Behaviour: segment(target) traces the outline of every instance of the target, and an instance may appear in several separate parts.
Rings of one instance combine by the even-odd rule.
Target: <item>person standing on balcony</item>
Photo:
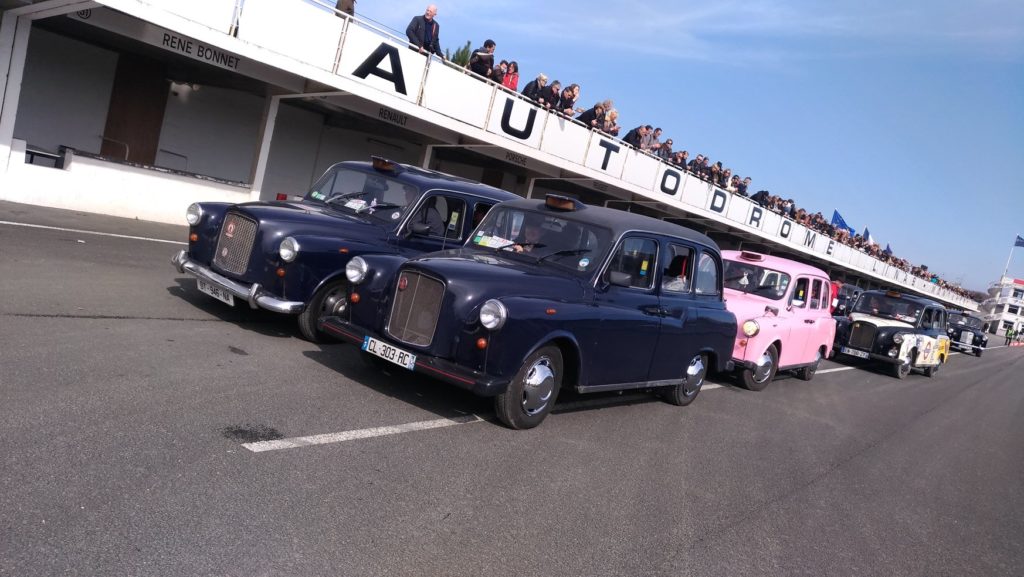
[[[439,44],[439,25],[435,19],[437,11],[437,6],[432,4],[427,6],[424,15],[413,17],[407,28],[406,32],[409,43],[418,49],[421,54],[428,54],[433,53],[444,60],[444,55]]]
[[[487,79],[491,79],[494,65],[493,55],[496,48],[496,44],[492,39],[487,39],[482,47],[475,50],[469,60],[468,67],[471,71]]]
[[[356,0],[338,0],[336,4],[336,10],[341,13],[337,14],[340,18],[342,12],[350,16],[354,16],[354,8]]]

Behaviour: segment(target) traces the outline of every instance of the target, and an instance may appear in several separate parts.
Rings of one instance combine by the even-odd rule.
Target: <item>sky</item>
[[[702,153],[752,180],[751,191],[766,189],[830,219],[834,208],[858,232],[867,227],[877,242],[890,245],[895,253],[971,290],[983,290],[1002,274],[1016,235],[1024,232],[1024,0],[818,1],[806,0],[624,1],[452,0],[437,2],[441,46],[452,51],[470,41],[474,49],[490,38],[497,42],[496,59],[517,60],[521,69],[520,89],[538,73],[583,87],[579,106],[613,98],[624,130],[644,123],[662,127],[676,149]],[[355,13],[403,33],[411,17],[423,13],[428,2],[358,0]],[[1008,274],[1024,279],[1024,247],[1015,250]]]

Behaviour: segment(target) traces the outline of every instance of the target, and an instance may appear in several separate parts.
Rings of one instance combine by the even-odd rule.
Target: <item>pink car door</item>
[[[816,278],[811,280],[810,306],[803,321],[806,337],[804,344],[801,363],[809,363],[814,361],[821,345],[831,342],[829,334],[832,321],[829,311],[831,302],[831,285],[827,280]]]
[[[784,339],[782,343],[782,350],[779,362],[780,367],[784,367],[809,362],[805,360],[807,344],[811,331],[811,324],[806,321],[812,319],[811,302],[812,280],[805,276],[799,276],[792,285],[792,291],[787,308],[789,314],[787,319],[789,324],[788,339]]]

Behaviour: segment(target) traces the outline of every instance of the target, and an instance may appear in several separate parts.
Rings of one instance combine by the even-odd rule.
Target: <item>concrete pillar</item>
[[[251,200],[256,201],[261,200],[261,192],[268,164],[271,145],[281,98],[275,95],[270,97],[264,116],[264,122],[261,128],[261,138],[259,151],[256,164],[253,172],[252,187],[250,195]]]
[[[0,175],[6,175],[10,159],[13,136],[27,51],[29,35],[31,28],[31,20],[6,11],[0,24]]]

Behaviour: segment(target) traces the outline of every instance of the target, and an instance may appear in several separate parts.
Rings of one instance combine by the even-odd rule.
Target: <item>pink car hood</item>
[[[725,291],[726,308],[737,317],[737,326],[741,327],[744,322],[751,319],[756,319],[768,316],[772,318],[777,316],[772,313],[766,312],[766,307],[772,307],[779,311],[779,316],[788,316],[785,310],[787,300],[783,299],[775,301],[762,297],[746,294],[726,287]]]

